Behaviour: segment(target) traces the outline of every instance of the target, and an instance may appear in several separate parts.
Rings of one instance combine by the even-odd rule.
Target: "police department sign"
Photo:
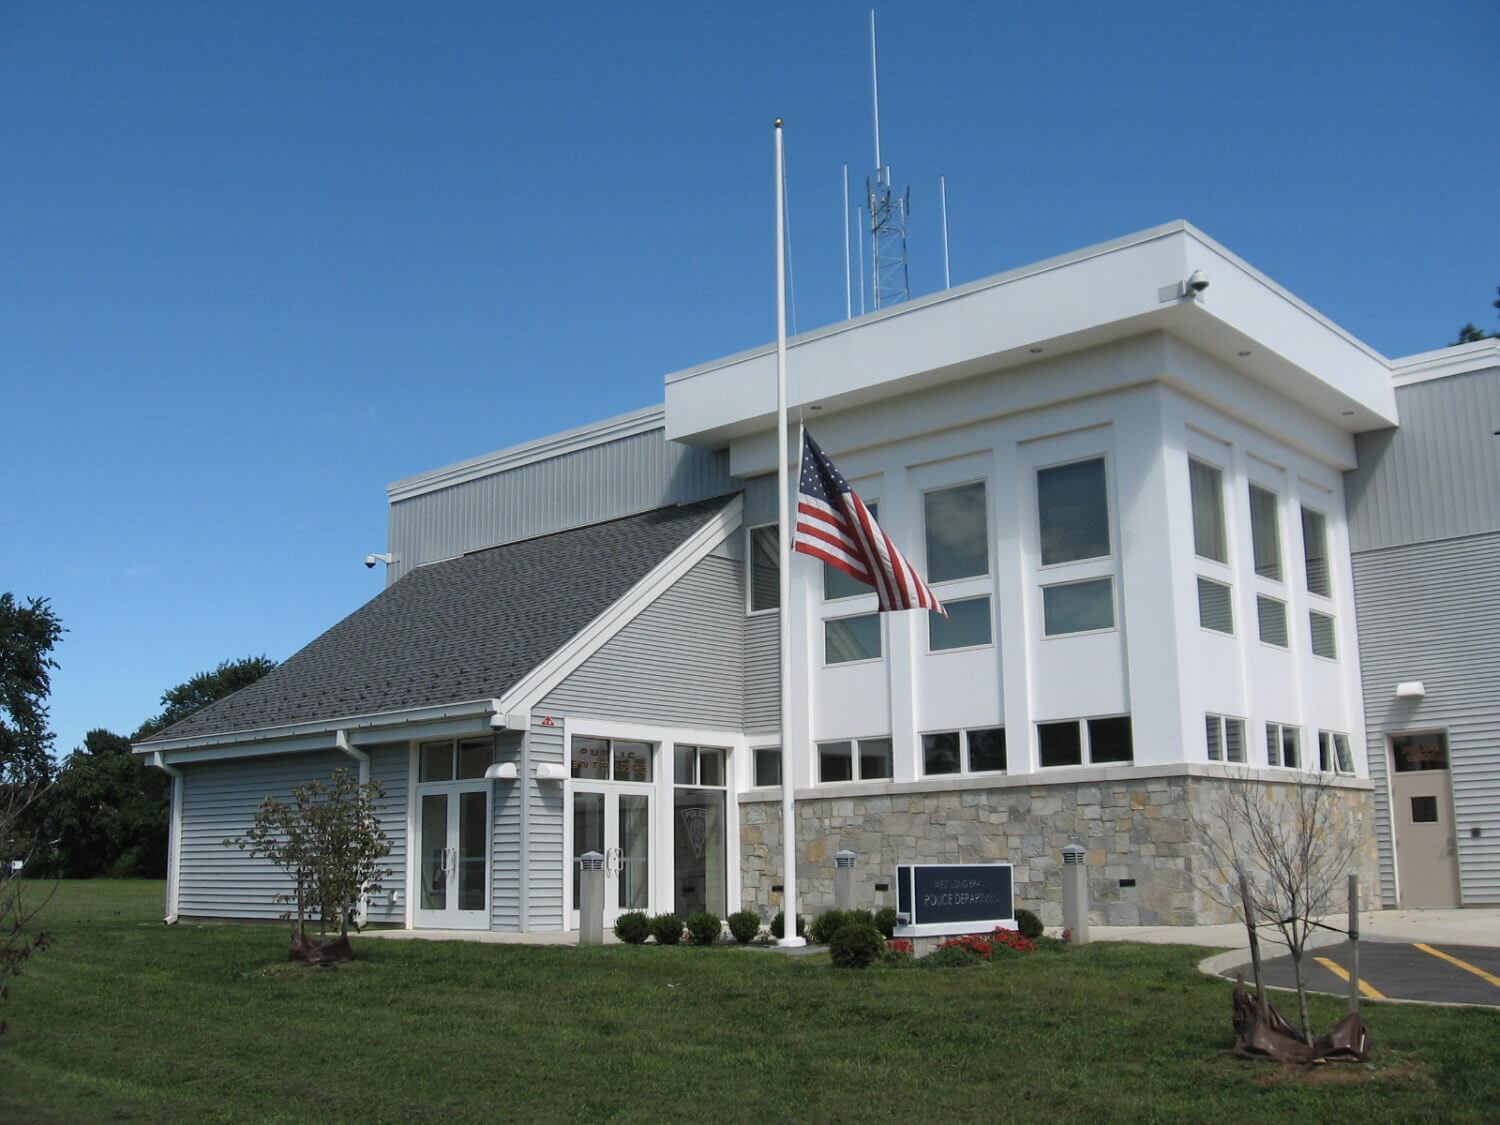
[[[983,932],[1001,926],[1014,928],[1013,873],[1010,863],[944,865],[903,865],[898,867],[897,882],[899,923],[895,932],[899,936],[953,935]]]

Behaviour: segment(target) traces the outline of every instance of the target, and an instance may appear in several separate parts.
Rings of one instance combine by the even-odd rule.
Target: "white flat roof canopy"
[[[789,407],[817,404],[837,410],[968,377],[1009,368],[1153,331],[1168,332],[1228,364],[1350,434],[1397,424],[1391,362],[1187,223],[1178,221],[802,334],[788,343]],[[773,427],[775,407],[774,343],[666,376],[666,437],[694,445],[714,447]],[[1184,283],[1199,270],[1209,285],[1196,295]]]

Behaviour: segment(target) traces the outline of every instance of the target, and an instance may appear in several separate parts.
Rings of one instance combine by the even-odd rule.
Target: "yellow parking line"
[[[1347,983],[1351,975],[1337,963],[1326,957],[1317,956],[1314,960]],[[1360,991],[1366,998],[1374,1000],[1383,1000],[1387,998],[1362,978],[1358,983]]]
[[[1414,947],[1463,969],[1480,977],[1496,987],[1500,987],[1500,977],[1465,961],[1422,943],[1414,943]]]

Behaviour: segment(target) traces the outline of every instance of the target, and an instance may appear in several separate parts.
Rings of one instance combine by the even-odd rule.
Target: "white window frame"
[[[1317,733],[1318,743],[1318,771],[1343,776],[1353,776],[1355,772],[1352,743],[1348,734],[1344,732],[1320,729]],[[1349,762],[1349,768],[1345,769],[1339,764],[1337,739],[1343,739]],[[1326,770],[1323,765],[1325,754],[1330,765]]]
[[[1303,591],[1309,597],[1323,599],[1332,603],[1336,587],[1334,581],[1334,553],[1332,539],[1332,523],[1328,511],[1303,501],[1299,501],[1297,525],[1302,567]],[[1321,517],[1323,530],[1323,546],[1328,589],[1325,594],[1311,589],[1307,564],[1307,546],[1304,522],[1302,516],[1304,510]]]
[[[1309,652],[1313,659],[1319,660],[1330,663],[1337,663],[1339,650],[1337,627],[1337,618],[1334,614],[1311,608],[1308,610],[1309,644]],[[1314,617],[1322,617],[1328,620],[1333,643],[1334,656],[1328,656],[1316,651],[1312,622]]]
[[[783,746],[773,743],[751,744],[747,745],[748,771],[747,788],[769,791],[780,790],[786,775],[786,759]],[[761,751],[775,752],[780,762],[782,779],[776,782],[762,784],[757,779],[756,766],[757,757]]]
[[[1194,557],[1199,562],[1229,570],[1234,547],[1229,518],[1230,509],[1225,500],[1228,477],[1227,467],[1208,458],[1189,452],[1187,456],[1187,469],[1190,524],[1192,529]],[[1192,478],[1192,467],[1194,462],[1218,474],[1217,500],[1218,514],[1223,533],[1225,558],[1221,560],[1197,552],[1196,508],[1193,501]]]
[[[1198,574],[1195,583],[1195,593],[1198,606],[1198,623],[1201,631],[1220,637],[1232,637],[1236,635],[1235,620],[1235,588],[1232,582],[1219,578]],[[1200,583],[1206,583],[1223,588],[1226,592],[1230,616],[1230,628],[1226,630],[1217,629],[1205,624],[1203,620],[1201,596],[1198,592]]]
[[[941,656],[956,653],[965,653],[993,649],[996,643],[997,624],[995,618],[995,598],[988,590],[984,592],[959,596],[939,597],[946,605],[986,599],[989,618],[989,640],[983,643],[944,648],[932,648],[931,630],[933,613],[929,613],[923,630],[925,651],[926,655]]]
[[[1305,741],[1301,738],[1302,730],[1300,724],[1283,723],[1267,719],[1265,726],[1266,733],[1267,763],[1268,767],[1301,771],[1306,754]],[[1285,742],[1284,733],[1288,729],[1295,733],[1298,762],[1294,765],[1289,766],[1285,764]],[[1277,761],[1271,761],[1269,757],[1270,735],[1271,730],[1276,730]]]
[[[861,584],[862,588],[842,595],[829,596],[826,591],[828,572],[833,571],[847,577],[821,560],[816,560],[819,565],[818,591],[820,599],[825,606],[836,606],[840,609],[844,609],[856,598],[867,596],[875,596],[875,588]],[[880,497],[865,498],[861,492],[861,498],[878,524]],[[850,577],[849,581],[858,581]]]
[[[1246,480],[1246,492],[1247,514],[1250,526],[1250,556],[1251,572],[1257,580],[1273,584],[1284,589],[1287,585],[1287,573],[1288,569],[1285,551],[1286,539],[1281,530],[1282,492],[1280,488],[1274,488],[1260,480],[1251,477]],[[1258,490],[1271,496],[1274,501],[1272,515],[1272,529],[1276,539],[1277,561],[1282,577],[1276,578],[1260,574],[1255,565],[1255,526],[1253,490]]]
[[[957,728],[940,728],[917,732],[917,753],[919,757],[919,779],[975,778],[1008,776],[1011,772],[1009,768],[1011,749],[1008,734],[1006,738],[1006,768],[1002,770],[974,770],[971,760],[970,733],[977,731],[1006,730],[1005,724],[996,724]],[[957,734],[959,738],[960,770],[950,773],[928,773],[926,769],[923,739],[929,736],[946,735]]]
[[[1037,739],[1037,768],[1039,772],[1045,772],[1083,768],[1133,767],[1135,763],[1134,755],[1133,720],[1131,712],[1088,715],[1074,719],[1060,719],[1033,722]],[[1113,760],[1097,762],[1093,761],[1093,751],[1089,723],[1093,721],[1122,718],[1131,721],[1131,758],[1126,761]],[[1041,761],[1040,727],[1066,724],[1071,722],[1080,725],[1080,762],[1075,764],[1057,765],[1043,765]],[[1009,759],[1009,744],[1006,752]]]
[[[1220,749],[1220,756],[1215,758],[1211,752],[1207,756],[1210,762],[1226,765],[1248,765],[1248,736],[1249,722],[1245,717],[1212,713],[1205,713],[1205,738],[1207,742],[1209,724],[1215,724],[1217,731],[1217,736]],[[1238,723],[1240,732],[1240,758],[1236,760],[1229,757],[1227,731],[1231,723]]]
[[[1039,602],[1038,608],[1041,628],[1040,640],[1046,642],[1115,633],[1119,631],[1120,608],[1119,603],[1119,583],[1114,573],[1110,572],[1056,582],[1042,583],[1037,586]],[[1111,586],[1112,624],[1106,627],[1058,633],[1047,632],[1044,591],[1048,589],[1099,581],[1108,580]]]
[[[1274,651],[1286,653],[1291,651],[1292,633],[1289,614],[1289,604],[1287,600],[1257,591],[1256,596],[1256,630],[1257,640],[1259,644]],[[1284,623],[1286,630],[1287,643],[1283,646],[1264,639],[1261,630],[1259,600],[1261,599],[1281,605]]]
[[[1100,449],[1092,452],[1031,466],[1032,542],[1035,544],[1036,570],[1038,574],[1078,567],[1111,564],[1109,572],[1113,573],[1113,564],[1119,554],[1118,531],[1118,516],[1111,485],[1115,478],[1111,454],[1106,450]],[[1108,551],[1105,555],[1048,563],[1042,562],[1041,545],[1039,474],[1045,471],[1087,462],[1099,459],[1104,464]]]
[[[890,734],[817,740],[813,745],[816,785],[844,785],[866,783],[889,783],[895,779],[895,742]],[[860,744],[865,741],[886,741],[890,743],[891,774],[876,778],[863,778],[862,773]],[[821,776],[822,747],[846,742],[850,746],[851,758],[851,778],[837,781],[824,781]]]

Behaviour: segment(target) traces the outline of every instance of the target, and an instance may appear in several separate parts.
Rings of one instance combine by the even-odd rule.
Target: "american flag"
[[[877,590],[880,612],[924,608],[946,615],[946,611],[921,576],[911,567],[840,472],[808,432],[804,431],[801,468],[792,549],[816,558]]]

